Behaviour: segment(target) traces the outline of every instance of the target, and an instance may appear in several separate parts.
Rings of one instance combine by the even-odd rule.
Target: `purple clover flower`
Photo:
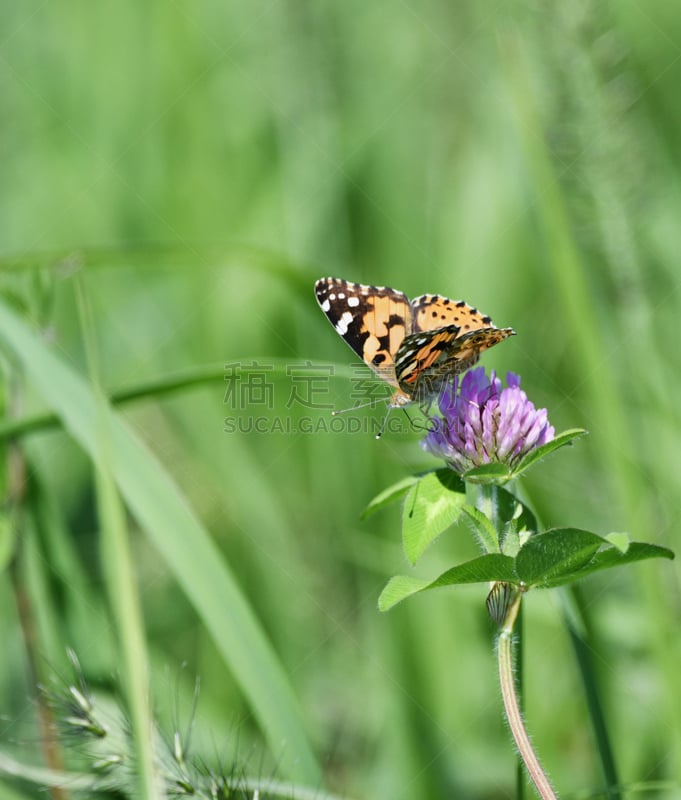
[[[447,461],[451,468],[460,474],[487,463],[502,463],[514,467],[529,451],[554,439],[555,430],[548,422],[547,409],[537,409],[520,388],[520,377],[510,372],[506,376],[507,387],[502,389],[502,383],[493,370],[488,379],[483,366],[466,372],[461,381],[458,376],[442,390],[439,401],[441,416],[434,419],[432,429],[421,442],[422,447],[428,452]]]

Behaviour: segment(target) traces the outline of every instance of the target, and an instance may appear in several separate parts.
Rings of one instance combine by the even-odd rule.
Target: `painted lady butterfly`
[[[438,295],[423,295],[410,301],[404,293],[385,287],[368,286],[333,278],[322,278],[315,283],[315,294],[320,307],[340,335],[374,372],[396,389],[390,401],[390,407],[400,407],[412,402],[429,403],[454,375],[464,372],[477,362],[481,353],[515,333],[511,328],[496,328],[489,318],[462,301],[454,301]]]

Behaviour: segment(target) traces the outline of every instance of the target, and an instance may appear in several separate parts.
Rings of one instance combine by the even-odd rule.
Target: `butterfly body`
[[[514,333],[510,328],[496,328],[490,319],[462,301],[454,301],[438,295],[424,295],[411,300],[403,293],[390,288],[363,285],[335,278],[322,278],[315,283],[315,294],[320,307],[339,334],[375,373],[395,389],[389,405],[397,407],[413,402],[429,402],[453,376],[465,371],[476,363],[481,353]]]

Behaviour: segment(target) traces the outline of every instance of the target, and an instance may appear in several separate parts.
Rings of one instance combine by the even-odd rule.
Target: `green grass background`
[[[519,372],[534,403],[548,407],[555,428],[586,427],[591,435],[529,474],[523,488],[545,524],[630,532],[634,538],[679,549],[681,242],[681,14],[671,0],[572,3],[253,0],[121,0],[0,3],[0,269],[5,301],[42,331],[56,355],[85,376],[88,370],[74,284],[81,275],[92,311],[102,381],[109,391],[216,364],[215,379],[168,395],[151,391],[119,412],[162,462],[215,542],[272,644],[297,697],[303,724],[330,788],[353,797],[498,798],[513,796],[515,758],[503,723],[483,587],[464,587],[423,596],[380,616],[375,601],[388,576],[405,570],[397,506],[360,523],[360,510],[387,484],[435,464],[419,448],[417,434],[254,434],[224,434],[224,362],[273,364],[273,410],[247,409],[240,413],[294,418],[309,411],[286,407],[292,387],[285,368],[311,361],[347,366],[352,356],[315,306],[312,283],[323,274],[465,299],[519,334],[484,357],[486,366]],[[5,645],[0,680],[0,748],[28,762],[41,760],[31,676],[17,610],[19,596],[30,598],[44,677],[72,645],[92,686],[109,691],[119,668],[98,555],[98,521],[91,463],[70,437],[55,427],[19,437],[34,487],[24,499],[11,563],[0,576],[0,635]],[[681,600],[678,563],[655,562],[595,578],[584,585],[592,653],[622,782],[663,781],[654,797],[681,797]],[[201,617],[133,515],[129,523],[149,649],[155,710],[167,729],[187,718],[195,675],[202,677],[194,755],[216,764],[215,753],[237,754],[249,774],[278,775],[282,752],[269,745]],[[603,787],[583,694],[556,596],[536,592],[526,602],[526,715],[536,746],[556,784],[566,794]],[[430,574],[475,552],[464,526],[443,537],[419,574]],[[6,404],[7,416],[26,416],[58,407],[28,377],[19,408]],[[346,367],[327,394],[337,408],[353,405]],[[15,398],[15,360],[5,360],[5,397]],[[65,399],[58,382],[47,392]]]

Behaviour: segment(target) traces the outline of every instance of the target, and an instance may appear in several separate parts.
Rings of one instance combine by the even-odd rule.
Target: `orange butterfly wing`
[[[490,317],[483,314],[463,301],[454,301],[439,295],[423,295],[411,301],[413,332],[428,331],[447,326],[455,325],[460,328],[460,337],[470,331],[488,327],[494,327]]]
[[[390,288],[364,285],[333,278],[324,278],[316,282],[315,289],[316,298],[322,310],[339,334],[354,351],[375,373],[392,386],[398,388],[394,358],[405,337],[412,329],[412,314],[409,300],[406,295]]]
[[[494,326],[490,318],[462,301],[454,301],[438,295],[424,295],[411,301],[413,334],[405,337],[395,357],[395,368],[398,384],[402,390],[421,402],[441,390],[442,385],[454,376],[467,370],[477,362],[482,352],[514,334],[511,328],[500,329]]]
[[[403,405],[413,400],[422,402],[430,399],[453,377],[476,363],[481,353],[514,333],[511,328],[497,329],[488,317],[462,301],[454,301],[438,295],[423,295],[410,302],[406,295],[391,288],[364,285],[334,278],[322,278],[315,283],[315,294],[319,305],[337,332],[353,350],[382,379],[397,389],[390,405]]]

